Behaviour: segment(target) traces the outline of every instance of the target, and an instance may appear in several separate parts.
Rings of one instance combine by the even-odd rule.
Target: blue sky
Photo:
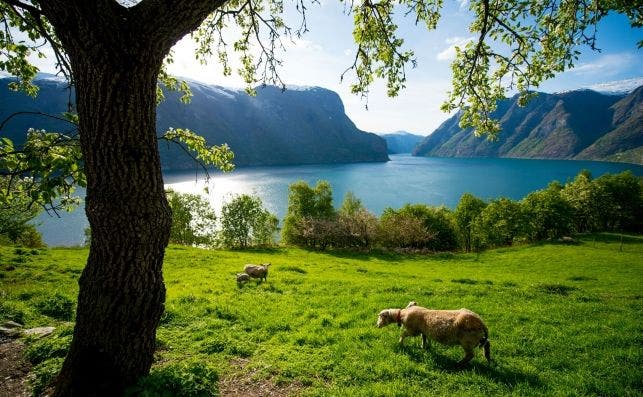
[[[371,90],[366,111],[366,102],[359,97],[350,93],[350,84],[354,76],[348,73],[342,84],[339,78],[343,71],[352,64],[356,48],[352,38],[352,17],[344,14],[344,4],[334,0],[320,0],[319,4],[310,5],[307,15],[309,32],[300,39],[285,40],[286,52],[282,55],[283,65],[280,73],[285,84],[324,87],[338,92],[344,103],[346,112],[361,130],[380,133],[405,130],[423,135],[429,134],[450,115],[438,110],[450,87],[451,72],[450,63],[454,53],[453,46],[460,45],[474,37],[467,29],[471,19],[466,0],[446,0],[437,30],[429,32],[422,26],[415,26],[411,18],[399,19],[400,31],[408,48],[415,50],[418,68],[407,70],[407,88],[394,98],[388,98],[383,83],[377,82]],[[643,50],[636,49],[636,43],[643,38],[643,30],[631,28],[626,17],[612,14],[600,22],[598,29],[598,46],[602,51],[598,53],[584,47],[576,68],[542,84],[539,91],[556,92],[588,87],[628,79],[636,79],[636,83],[643,84]],[[215,58],[204,66],[195,61],[193,53],[194,45],[186,38],[178,43],[174,50],[174,63],[169,69],[173,74],[208,83],[231,87],[244,87],[243,82],[235,71],[229,78],[222,76],[221,69]],[[286,9],[286,21],[292,25],[298,24],[294,9]],[[43,72],[52,72],[51,66],[38,63]],[[284,7],[294,7],[291,2],[285,1]],[[229,58],[234,59],[235,55],[231,53]]]

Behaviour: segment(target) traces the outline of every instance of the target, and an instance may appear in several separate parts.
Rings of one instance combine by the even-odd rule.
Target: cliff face
[[[376,135],[359,130],[345,114],[343,105],[338,95],[332,91],[317,87],[307,88],[293,87],[283,92],[275,87],[257,88],[257,96],[252,97],[241,91],[190,82],[193,95],[191,103],[186,105],[179,102],[177,93],[166,93],[166,100],[160,104],[157,110],[157,129],[161,133],[170,127],[190,129],[205,137],[209,144],[227,143],[235,154],[235,164],[239,166],[252,165],[294,164],[388,161],[385,140]],[[4,119],[14,112],[25,111],[40,112],[55,115],[67,110],[68,93],[65,89],[66,85],[57,79],[39,79],[40,92],[35,99],[7,90],[7,79],[0,79],[0,119]],[[31,127],[59,131],[69,130],[72,126],[54,119],[33,114],[26,114],[12,118],[0,134],[20,143],[24,140],[26,130]],[[159,148],[164,169],[182,169],[195,167],[193,161],[176,145],[161,142]]]
[[[421,156],[465,157],[502,157],[568,159],[584,159],[643,163],[641,156],[643,143],[643,86],[626,95],[608,95],[588,90],[581,90],[558,94],[541,93],[524,107],[518,106],[516,97],[499,102],[494,117],[500,121],[501,129],[497,140],[493,142],[473,136],[471,129],[463,130],[458,125],[461,115],[457,114],[446,121],[415,148],[414,155]]]

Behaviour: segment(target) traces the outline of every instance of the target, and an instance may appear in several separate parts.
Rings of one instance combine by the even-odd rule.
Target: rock
[[[4,322],[0,327],[13,329],[18,328],[22,328],[23,326],[23,325],[13,321],[9,320],[9,321]]]
[[[0,326],[0,339],[12,338],[16,338],[20,336],[21,332],[22,331],[18,328],[9,328],[4,326]]]
[[[45,337],[51,335],[55,329],[55,327],[36,327],[38,328],[34,328],[26,330],[23,333],[24,336],[35,336],[39,338]]]

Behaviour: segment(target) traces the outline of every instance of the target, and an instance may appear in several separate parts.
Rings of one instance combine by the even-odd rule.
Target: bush
[[[260,198],[244,194],[235,197],[232,201],[223,205],[221,219],[221,229],[219,238],[222,245],[228,248],[245,248],[249,246],[256,245],[268,246],[273,244],[278,225],[278,219],[264,208]]]
[[[47,298],[36,305],[36,306],[41,314],[60,320],[68,321],[72,320],[74,312],[74,301],[63,295],[57,292],[52,296]]]
[[[18,245],[30,248],[41,248],[45,246],[42,240],[42,235],[39,233],[34,225],[29,224],[25,226],[23,230],[21,230],[20,234],[16,236],[14,242]]]
[[[501,198],[488,204],[474,220],[472,237],[473,245],[476,249],[491,247],[497,247],[511,245],[517,237],[524,235],[524,227],[526,220],[524,216],[522,207],[519,203],[506,198]]]
[[[398,210],[387,208],[382,215],[378,232],[379,240],[383,246],[393,248],[406,248],[429,249],[435,251],[451,251],[457,249],[457,235],[452,215],[450,211],[444,207],[435,208],[422,204],[408,204]]]
[[[465,252],[469,252],[472,250],[473,230],[474,221],[486,206],[485,202],[469,193],[465,193],[461,197],[457,206],[453,214],[458,233],[458,237],[461,245]]]
[[[140,379],[137,385],[127,390],[124,396],[167,397],[172,397],[176,396],[187,397],[206,397],[219,395],[218,386],[218,376],[214,369],[205,364],[196,362],[185,364],[176,364],[154,369],[150,375]]]
[[[523,199],[521,203],[525,214],[527,235],[532,241],[536,241],[553,238],[558,238],[568,234],[572,231],[573,217],[573,208],[561,195],[562,186],[557,182],[552,182],[546,189],[533,192]]]
[[[318,181],[316,186],[312,189],[305,181],[297,181],[289,186],[289,198],[287,214],[284,219],[284,225],[282,231],[282,238],[285,243],[302,246],[312,246],[307,243],[308,240],[317,241],[328,241],[328,236],[320,238],[319,232],[326,230],[330,220],[334,220],[336,215],[332,202],[332,190],[330,184],[326,181]],[[321,245],[328,246],[327,242]]]
[[[214,241],[214,237],[216,222],[216,214],[207,201],[202,196],[190,194],[179,193],[170,190],[166,192],[169,204],[172,210],[172,225],[170,237],[170,242],[185,245],[211,245]]]

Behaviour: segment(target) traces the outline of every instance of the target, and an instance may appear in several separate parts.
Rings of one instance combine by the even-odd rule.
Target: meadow
[[[641,395],[643,391],[643,325],[641,321],[643,288],[643,237],[598,234],[582,236],[577,244],[544,243],[492,250],[477,254],[444,254],[422,255],[387,253],[318,252],[291,248],[239,251],[208,250],[171,245],[167,250],[164,271],[167,290],[166,310],[157,333],[158,347],[152,374],[131,393],[153,395],[155,388],[171,386],[184,395],[270,395],[339,396],[510,395],[530,396],[553,395]],[[0,322],[12,318],[28,327],[56,325],[55,335],[41,340],[27,339],[26,355],[33,364],[37,391],[59,366],[73,332],[68,311],[77,293],[77,281],[89,251],[81,248],[58,248],[39,250],[0,246]],[[374,327],[380,309],[405,307],[411,299],[426,307],[455,309],[465,307],[480,314],[489,328],[493,364],[488,366],[480,350],[468,368],[457,370],[455,364],[463,355],[462,349],[433,343],[428,351],[421,350],[419,338],[408,338],[404,347],[398,347],[399,329],[393,325],[380,329]],[[272,263],[267,282],[253,281],[238,287],[234,276],[247,263]]]

